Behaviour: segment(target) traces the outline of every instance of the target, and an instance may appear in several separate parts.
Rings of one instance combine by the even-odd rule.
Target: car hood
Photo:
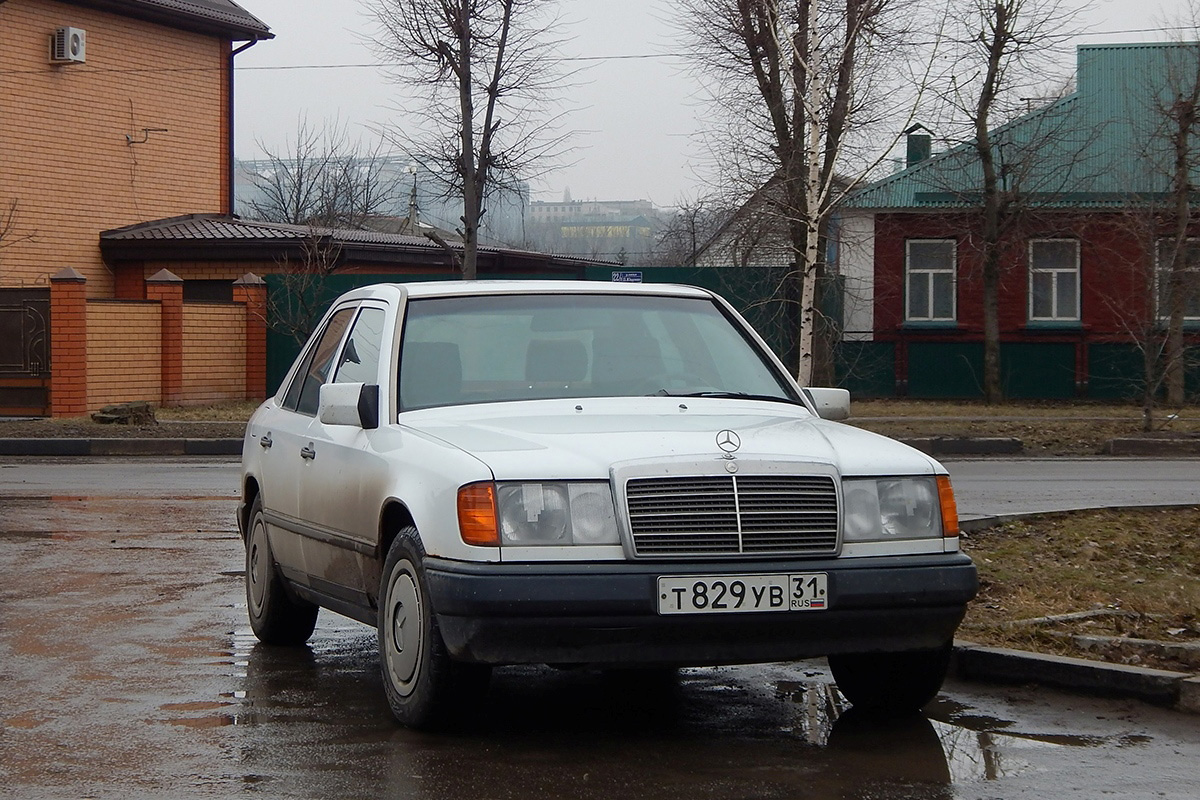
[[[845,425],[815,418],[801,406],[738,399],[649,397],[538,401],[462,406],[407,412],[400,416],[401,427],[415,429],[471,454],[489,466],[498,480],[561,479],[607,479],[613,463],[648,460],[719,459],[724,455],[716,442],[720,431],[733,431],[741,441],[734,457],[747,461],[811,461],[830,465],[846,476],[945,473],[938,463],[921,452],[888,438]]]

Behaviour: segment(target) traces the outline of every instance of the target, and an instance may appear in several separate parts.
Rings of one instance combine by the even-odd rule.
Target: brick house
[[[106,403],[125,400],[182,403],[262,395],[262,381],[248,357],[259,345],[228,334],[232,329],[260,339],[254,308],[261,303],[262,285],[249,278],[225,304],[184,304],[181,278],[157,269],[145,276],[155,280],[118,285],[118,274],[103,255],[99,233],[143,221],[197,212],[232,212],[233,66],[236,53],[272,35],[267,26],[230,0],[0,0],[0,150],[0,413],[80,414]]]
[[[1163,328],[1163,249],[1171,224],[1165,212],[1171,180],[1161,131],[1163,99],[1172,95],[1176,75],[1188,64],[1195,81],[1197,44],[1124,44],[1079,46],[1075,92],[993,130],[1003,183],[1029,207],[1006,244],[1000,290],[1001,368],[1007,396],[1017,398],[1115,398],[1136,396],[1143,376],[1139,336]],[[979,396],[982,390],[983,302],[979,240],[980,167],[971,146],[959,146],[928,158],[928,134],[914,130],[910,136],[908,168],[851,194],[839,218],[839,264],[848,298],[842,364],[846,383],[862,393],[922,396]],[[1200,340],[1200,279],[1185,285],[1188,330],[1193,354]],[[1190,260],[1200,261],[1200,239],[1187,245]],[[1193,393],[1200,375],[1193,366],[1189,381]]]

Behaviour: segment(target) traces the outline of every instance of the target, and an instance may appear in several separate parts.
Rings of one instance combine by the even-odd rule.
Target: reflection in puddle
[[[548,774],[572,784],[575,798],[625,795],[630,784],[671,786],[671,793],[640,792],[643,798],[745,796],[748,785],[763,788],[767,796],[947,800],[967,786],[1036,772],[1036,751],[1145,744],[1149,737],[1076,735],[1015,729],[1016,725],[941,696],[922,716],[883,722],[850,708],[822,667],[809,670],[688,669],[671,678],[527,667],[497,669],[492,690],[476,718],[450,735],[432,736],[399,728],[390,717],[376,671],[375,638],[353,624],[327,629],[306,648],[273,648],[260,645],[245,628],[231,636],[226,668],[242,682],[221,697],[226,724],[255,728],[248,741],[285,741],[303,750],[314,745],[309,736],[355,743],[335,761],[304,765],[264,760],[262,748],[246,745],[243,768],[287,783],[291,774],[326,785],[330,792],[354,784],[359,796],[392,796],[401,785],[403,797],[426,798],[471,794],[470,787],[504,785],[518,796],[543,794]],[[364,773],[378,776],[370,787],[357,785]],[[211,716],[188,721],[197,726]]]

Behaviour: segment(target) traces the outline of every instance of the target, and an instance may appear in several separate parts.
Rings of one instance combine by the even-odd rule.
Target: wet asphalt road
[[[992,687],[951,681],[924,717],[889,727],[858,719],[843,707],[822,662],[684,671],[677,683],[642,684],[594,673],[532,668],[500,670],[473,724],[453,735],[425,735],[398,728],[389,717],[376,671],[374,634],[365,626],[323,612],[310,648],[280,650],[257,644],[246,622],[241,580],[242,551],[233,522],[234,490],[220,485],[203,464],[157,464],[132,483],[114,461],[72,466],[90,471],[93,481],[57,483],[43,470],[39,492],[30,492],[19,463],[0,467],[0,797],[25,798],[423,798],[972,798],[1194,798],[1200,773],[1200,718],[1126,702],[1088,699],[1032,688]]]

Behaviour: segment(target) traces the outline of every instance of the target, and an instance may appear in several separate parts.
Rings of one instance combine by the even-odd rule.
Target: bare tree
[[[682,266],[695,267],[698,252],[720,229],[732,215],[727,205],[715,197],[699,197],[682,199],[675,208],[675,212],[657,234],[654,250],[649,259],[650,264],[660,266]]]
[[[1200,243],[1196,239],[1200,222],[1195,184],[1200,162],[1200,40],[1200,2],[1192,1],[1184,13],[1191,17],[1172,21],[1173,26],[1190,32],[1192,39],[1157,46],[1144,74],[1134,77],[1135,84],[1123,89],[1129,100],[1127,127],[1131,140],[1142,145],[1129,158],[1120,179],[1129,189],[1126,205],[1120,216],[1119,231],[1136,245],[1128,251],[1109,254],[1131,277],[1130,291],[1119,285],[1103,296],[1105,304],[1141,356],[1141,373],[1137,382],[1143,413],[1143,430],[1150,431],[1158,424],[1156,413],[1161,402],[1178,411],[1187,401],[1185,376],[1197,363],[1187,348],[1186,325],[1189,317],[1200,316]]]
[[[280,283],[269,295],[265,312],[266,325],[272,330],[289,337],[299,346],[303,345],[334,298],[326,288],[326,279],[342,265],[342,249],[331,235],[314,230],[302,242],[296,257],[285,256],[276,262]]]
[[[388,170],[388,157],[381,143],[369,148],[351,139],[345,126],[333,121],[319,128],[313,127],[303,115],[298,121],[294,139],[281,151],[274,151],[259,143],[267,158],[254,163],[253,180],[258,193],[248,201],[249,215],[260,220],[310,226],[316,228],[363,228],[369,218],[383,212],[400,191],[400,174]]]
[[[1200,164],[1200,44],[1188,42],[1172,49],[1165,90],[1154,95],[1161,142],[1166,145],[1168,160],[1168,201],[1165,218],[1167,236],[1150,250],[1155,256],[1156,314],[1166,327],[1163,351],[1163,376],[1168,406],[1181,407],[1185,401],[1186,355],[1184,329],[1189,310],[1200,302],[1200,246],[1193,238],[1200,215],[1195,207],[1196,191],[1194,179]]]
[[[416,125],[390,131],[390,138],[425,169],[443,178],[449,192],[460,193],[463,201],[461,269],[464,279],[475,279],[479,228],[488,195],[500,190],[519,190],[518,179],[535,177],[536,170],[562,152],[566,142],[546,110],[561,77],[555,72],[553,0],[371,0],[371,9],[380,27],[375,43],[383,58],[395,66],[395,79],[417,91],[416,102],[407,112]],[[460,255],[455,249],[450,251],[457,265]]]
[[[980,258],[983,295],[984,370],[983,389],[986,403],[999,403],[1003,398],[1000,362],[999,296],[1005,263],[1017,261],[1006,257],[1013,246],[1014,233],[1027,217],[1035,176],[1046,179],[1045,161],[1052,158],[1063,160],[1063,149],[1045,146],[1063,136],[1062,120],[1049,115],[1042,120],[1044,130],[1020,139],[997,136],[995,129],[1029,108],[1029,98],[1043,90],[1048,62],[1056,47],[1077,33],[1073,26],[1075,13],[1056,0],[972,0],[957,7],[951,18],[957,29],[958,60],[952,69],[949,92],[942,95],[960,119],[965,118],[980,174],[978,197],[979,227],[976,243]],[[1072,159],[1067,158],[1049,178],[1066,179]]]
[[[790,246],[800,314],[797,375],[802,384],[811,383],[815,363],[815,331],[818,326],[817,281],[823,271],[829,220],[844,194],[856,187],[894,144],[895,138],[885,145],[863,134],[886,115],[897,132],[896,106],[883,107],[881,88],[902,62],[910,4],[878,0],[681,0],[684,28],[697,69],[712,89],[714,105],[726,113],[731,129],[715,137],[714,155],[725,179],[744,185],[746,197],[771,183],[759,213],[771,215]]]

